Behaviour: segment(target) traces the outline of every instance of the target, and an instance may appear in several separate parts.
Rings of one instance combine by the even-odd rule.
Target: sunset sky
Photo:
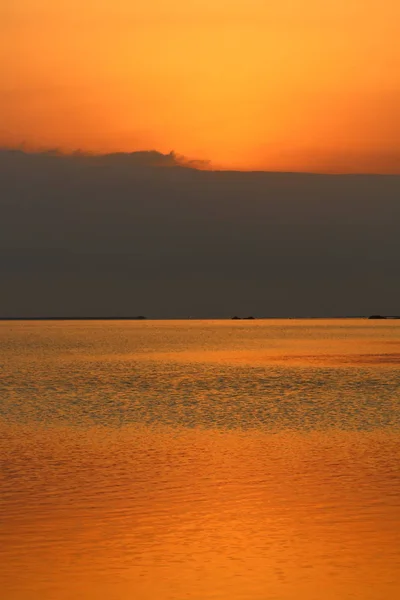
[[[34,149],[57,148],[65,151],[124,152],[155,149],[165,153],[172,150],[192,159],[208,160],[214,168],[352,172],[400,173],[400,1],[394,0],[151,0],[145,1],[117,0],[5,0],[0,7],[0,116],[0,146]]]

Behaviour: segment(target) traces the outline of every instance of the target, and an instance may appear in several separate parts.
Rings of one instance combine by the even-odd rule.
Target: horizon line
[[[0,322],[3,321],[107,321],[151,321],[174,320],[237,320],[245,321],[252,320],[309,320],[352,319],[368,319],[372,317],[379,319],[400,319],[400,316],[394,315],[378,315],[353,315],[297,316],[260,316],[256,317],[252,316],[239,317],[235,316],[215,317],[194,317],[190,316],[184,317],[158,317],[136,316],[32,316],[0,317]]]

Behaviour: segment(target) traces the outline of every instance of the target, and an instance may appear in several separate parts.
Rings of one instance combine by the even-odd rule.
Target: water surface
[[[129,599],[148,600],[261,599],[321,599],[394,600],[400,597],[400,375],[400,321],[288,321],[0,322],[0,434],[1,470],[0,587],[4,600]]]

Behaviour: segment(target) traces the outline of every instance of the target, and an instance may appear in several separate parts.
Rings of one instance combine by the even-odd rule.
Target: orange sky
[[[80,149],[97,152],[154,149],[164,152],[175,151],[190,158],[209,159],[214,166],[224,168],[337,171],[400,172],[400,1],[396,0],[150,0],[143,2],[130,0],[5,0],[0,7],[0,145],[13,146],[24,144],[30,148]]]

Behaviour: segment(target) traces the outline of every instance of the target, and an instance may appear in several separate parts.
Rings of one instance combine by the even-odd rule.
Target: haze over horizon
[[[94,156],[4,151],[0,153],[0,254],[2,281],[0,316],[115,316],[144,315],[155,318],[252,316],[324,316],[384,314],[399,315],[400,282],[397,274],[399,265],[400,177],[393,175],[326,175],[202,170],[179,166],[174,155],[154,152]]]

